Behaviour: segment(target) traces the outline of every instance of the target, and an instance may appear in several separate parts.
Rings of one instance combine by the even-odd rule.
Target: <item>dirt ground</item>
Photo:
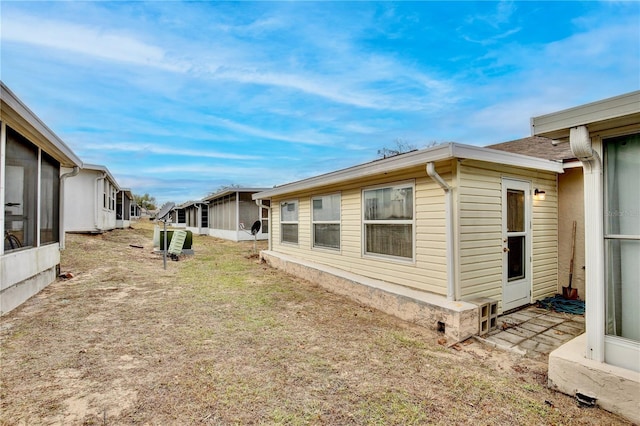
[[[1,368],[0,391],[0,425],[91,425],[137,424],[152,425],[213,424],[328,424],[332,425],[449,424],[552,424],[597,425],[628,424],[621,419],[601,409],[579,407],[574,399],[546,388],[546,360],[524,358],[482,346],[472,339],[451,349],[438,343],[442,336],[327,292],[320,287],[269,268],[255,255],[253,242],[235,243],[208,237],[193,236],[195,255],[168,262],[164,270],[162,257],[152,251],[152,223],[143,220],[131,228],[98,235],[68,235],[60,270],[73,276],[61,279],[0,320]]]

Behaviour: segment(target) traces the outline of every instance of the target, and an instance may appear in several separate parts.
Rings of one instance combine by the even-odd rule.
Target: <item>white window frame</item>
[[[298,199],[291,199],[280,202],[280,243],[283,244],[298,245],[300,236],[299,214],[300,204]],[[297,225],[298,229],[297,235],[296,242],[287,241],[283,240],[284,233],[283,230],[283,225],[293,225],[293,224]],[[282,208],[294,203],[296,212],[296,220],[283,220]]]
[[[416,254],[416,197],[415,180],[409,180],[405,181],[393,182],[362,188],[361,194],[361,214],[362,230],[361,234],[362,238],[361,245],[362,249],[362,257],[388,260],[399,263],[410,263],[415,264]],[[388,188],[392,189],[397,188],[410,188],[412,189],[412,219],[394,220],[366,220],[365,215],[366,211],[365,194],[368,191]],[[411,225],[412,235],[412,258],[407,257],[384,254],[372,252],[367,252],[366,248],[367,237],[367,233],[366,229],[368,224],[393,225]]]
[[[337,192],[335,193],[319,195],[311,197],[311,203],[310,207],[311,211],[311,245],[312,249],[326,250],[337,251],[341,251],[342,243],[341,245],[342,228],[341,224],[342,212],[342,199],[341,192]],[[339,216],[337,220],[321,221],[323,220],[315,220],[314,213],[315,213],[314,206],[314,202],[317,200],[322,200],[323,198],[337,196],[339,197],[339,210],[338,212]],[[333,247],[318,245],[316,245],[315,224],[339,225],[338,236],[338,247]]]

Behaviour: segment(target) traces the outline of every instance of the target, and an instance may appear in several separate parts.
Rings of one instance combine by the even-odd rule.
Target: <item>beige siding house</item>
[[[562,163],[502,151],[450,143],[373,162],[273,188],[253,195],[254,200],[270,200],[271,230],[268,249],[261,254],[270,264],[304,276],[343,294],[405,319],[442,331],[454,342],[482,332],[485,307],[493,307],[493,314],[528,304],[538,298],[555,294],[557,289],[557,248],[558,216],[557,175],[563,172]],[[533,195],[544,191],[545,200]]]

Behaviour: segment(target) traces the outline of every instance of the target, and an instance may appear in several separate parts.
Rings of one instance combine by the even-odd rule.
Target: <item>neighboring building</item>
[[[270,264],[301,275],[335,291],[400,317],[443,332],[456,342],[479,333],[482,315],[479,308],[488,302],[500,312],[511,310],[556,293],[558,286],[557,242],[558,224],[557,175],[563,173],[563,163],[485,148],[449,143],[384,159],[269,189],[253,195],[258,202],[271,201],[270,248],[261,254]],[[535,195],[544,191],[544,201]]]
[[[636,423],[640,423],[640,90],[623,95],[538,117],[532,118],[532,133],[537,136],[544,136],[569,145],[575,157],[582,161],[584,172],[584,215],[585,255],[586,333],[549,354],[549,384],[569,395],[580,395],[595,399],[601,407],[624,416]]]
[[[130,219],[133,220],[137,220],[141,218],[142,212],[141,207],[133,200],[131,205],[130,206]]]
[[[69,181],[67,191],[65,191],[65,228],[66,232],[83,233],[101,233],[116,228],[116,195],[120,189],[114,178],[106,167],[101,165],[84,164],[78,175],[74,179]]]
[[[4,243],[0,248],[0,315],[9,312],[55,280],[60,261],[60,248],[64,246],[63,212],[64,198],[60,195],[68,190],[69,184],[82,165],[81,161],[63,141],[57,136],[19,99],[0,81],[0,203],[3,207],[3,213],[0,217],[0,231],[5,236]],[[70,172],[60,174],[64,168]]]
[[[208,204],[208,215],[209,235],[234,241],[253,240],[255,236],[250,233],[254,222],[260,221],[261,227],[255,238],[262,240],[267,239],[269,235],[269,225],[268,210],[260,206],[252,200],[252,195],[264,190],[264,188],[227,188],[203,199],[202,202]]]
[[[136,216],[135,213],[138,213],[136,217],[139,217],[139,213],[136,209],[137,205],[135,203],[133,195],[130,189],[126,188],[121,188],[116,195],[116,227],[122,229],[129,228],[131,224],[131,220],[135,220]],[[131,215],[133,211],[134,215]]]
[[[197,235],[209,235],[208,212],[208,207],[206,203],[199,201],[190,201],[180,205],[179,209],[184,211],[186,229]]]
[[[175,207],[172,211],[169,218],[168,223],[175,227],[186,227],[186,208],[181,205]],[[183,204],[188,204],[188,202]]]

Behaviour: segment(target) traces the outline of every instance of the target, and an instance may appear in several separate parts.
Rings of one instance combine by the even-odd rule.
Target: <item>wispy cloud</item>
[[[248,186],[271,186],[372,160],[377,150],[400,139],[419,146],[432,141],[454,141],[479,145],[527,136],[530,117],[638,89],[640,45],[637,3],[631,2],[258,2],[2,2],[2,78],[84,161],[106,165],[122,185],[158,196],[159,201],[198,197],[224,184],[236,183]]]
[[[86,151],[113,152],[136,153],[158,154],[179,157],[210,158],[232,160],[258,160],[263,158],[259,156],[210,151],[205,148],[197,149],[186,149],[179,146],[165,146],[148,144],[126,143],[93,143],[82,148]]]
[[[184,72],[188,68],[183,64],[171,63],[168,59],[165,51],[157,46],[146,43],[126,33],[80,25],[68,22],[44,19],[38,17],[16,14],[2,22],[2,38],[4,42],[9,41],[30,44],[94,57],[107,60],[161,68],[170,71]]]

